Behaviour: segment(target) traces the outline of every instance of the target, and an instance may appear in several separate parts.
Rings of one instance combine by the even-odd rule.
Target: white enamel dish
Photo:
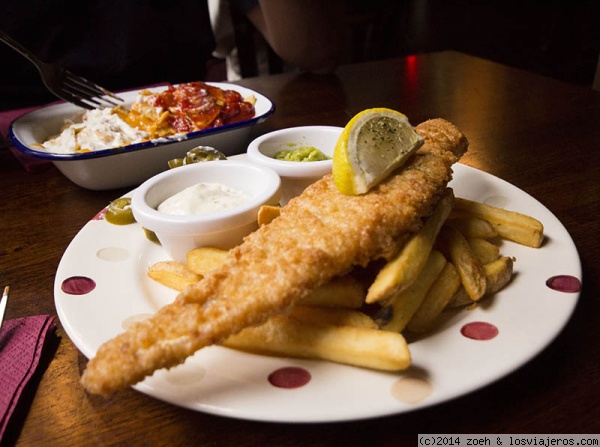
[[[73,154],[59,154],[38,150],[35,145],[43,142],[60,132],[61,127],[65,121],[83,113],[83,109],[69,103],[61,103],[40,108],[15,119],[9,128],[9,137],[16,148],[27,155],[49,160],[68,178],[76,184],[84,188],[94,190],[106,190],[138,185],[152,176],[167,169],[167,162],[172,159],[183,157],[187,151],[197,146],[211,146],[228,156],[245,152],[248,144],[252,139],[252,127],[267,119],[275,110],[274,104],[262,94],[241,86],[225,83],[207,83],[222,89],[229,89],[237,91],[245,98],[252,96],[256,98],[254,118],[209,129],[153,140],[116,148]],[[123,105],[128,108],[139,94],[140,89],[118,94],[125,100]],[[145,89],[153,92],[164,91],[166,86]]]

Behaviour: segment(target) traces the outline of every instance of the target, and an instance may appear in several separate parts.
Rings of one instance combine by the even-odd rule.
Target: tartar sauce
[[[158,211],[169,214],[176,215],[205,215],[229,209],[245,203],[250,199],[250,195],[240,190],[218,183],[198,183],[181,191],[167,199],[158,206]]]

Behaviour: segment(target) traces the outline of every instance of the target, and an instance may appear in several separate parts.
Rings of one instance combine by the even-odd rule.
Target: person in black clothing
[[[0,29],[32,51],[43,61],[60,65],[110,90],[116,91],[164,82],[176,83],[205,80],[207,63],[211,59],[215,43],[206,0],[172,0],[168,2],[153,0],[128,0],[120,2],[107,0],[85,1],[76,0],[42,1],[3,0],[0,9]],[[339,41],[335,20],[335,1],[303,0],[229,0],[240,2],[251,20],[264,35],[266,40],[282,58],[304,69],[317,72],[329,71],[335,66]],[[8,46],[0,45],[0,110],[42,104],[56,100],[45,88],[35,67]]]

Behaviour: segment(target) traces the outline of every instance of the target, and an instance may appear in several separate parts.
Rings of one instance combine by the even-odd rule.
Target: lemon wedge
[[[339,191],[345,194],[354,195],[363,194],[386,178],[393,171],[400,166],[423,144],[424,140],[414,129],[410,124],[407,117],[401,113],[387,108],[373,108],[364,110],[353,117],[344,128],[336,144],[333,155],[332,170],[335,184]]]

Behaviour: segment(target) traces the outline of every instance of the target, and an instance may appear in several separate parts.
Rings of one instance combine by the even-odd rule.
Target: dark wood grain
[[[461,162],[501,177],[534,196],[556,214],[572,236],[582,259],[584,286],[579,305],[567,327],[551,345],[523,367],[495,383],[456,400],[412,413],[366,421],[320,425],[271,424],[236,420],[193,412],[155,400],[130,389],[107,399],[86,395],[77,383],[85,361],[59,325],[54,349],[49,351],[38,378],[19,407],[4,441],[21,445],[147,445],[242,446],[273,445],[284,446],[401,445],[404,441],[416,443],[416,433],[599,433],[597,410],[600,394],[600,339],[597,335],[600,319],[600,217],[600,95],[593,91],[454,52],[445,52],[341,67],[331,76],[285,74],[244,80],[240,83],[268,96],[276,103],[276,113],[258,128],[256,134],[274,129],[308,124],[343,125],[359,110],[377,106],[390,107],[404,112],[414,124],[433,117],[443,117],[455,123],[470,138],[470,152]],[[26,172],[7,149],[0,151],[0,285],[11,285],[11,299],[6,318],[46,313],[56,315],[53,299],[54,274],[64,250],[82,226],[104,206],[125,191],[92,192],[73,185],[53,167],[33,173]],[[531,320],[545,317],[531,314]],[[560,266],[561,259],[549,260]]]

